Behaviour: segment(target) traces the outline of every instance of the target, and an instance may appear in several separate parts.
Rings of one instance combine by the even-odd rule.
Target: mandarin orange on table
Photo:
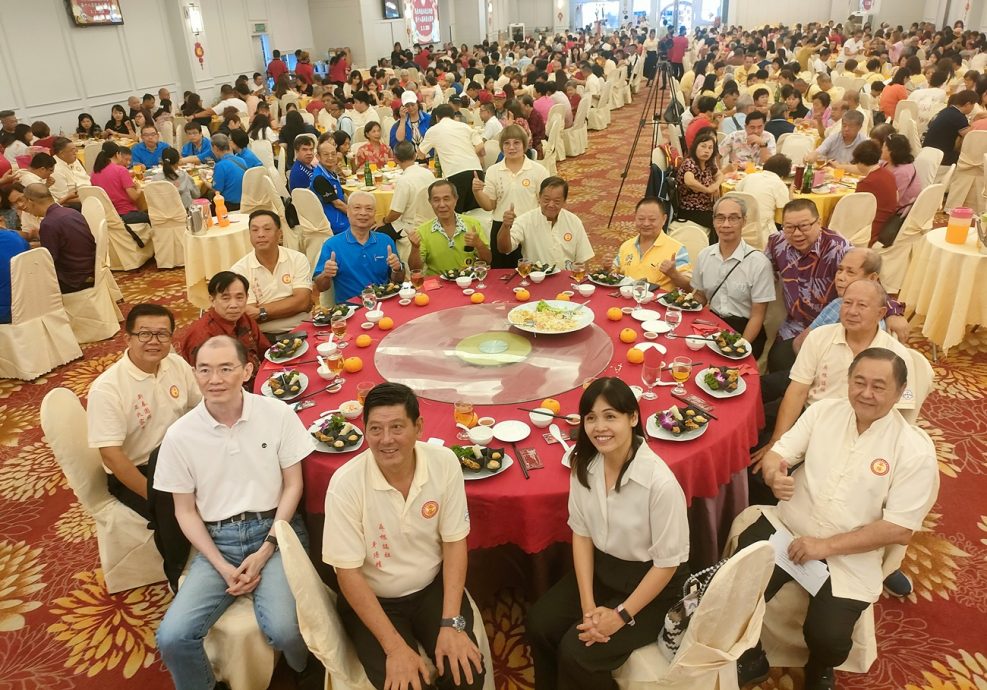
[[[355,339],[355,343],[357,347],[365,348],[372,344],[372,339],[370,335],[366,334],[361,334]]]
[[[391,330],[394,326],[394,322],[392,318],[387,316],[383,316],[379,321],[377,325],[380,330]]]
[[[611,321],[619,321],[624,317],[622,310],[618,307],[612,307],[607,310],[606,314],[607,318]]]
[[[361,358],[357,356],[346,357],[343,363],[344,370],[348,373],[356,373],[362,370],[363,366],[363,362]]]
[[[478,292],[470,295],[470,301],[475,304],[479,304],[484,302],[485,298],[484,294]]]
[[[558,294],[557,294],[555,299],[557,300],[566,301],[570,301],[570,296],[563,292]]]
[[[524,302],[530,300],[530,292],[525,289],[520,289],[515,292],[515,298],[519,301]]]
[[[559,401],[553,398],[546,398],[541,402],[540,407],[545,408],[551,410],[555,414],[559,414],[561,410],[561,405]]]
[[[634,342],[637,338],[637,332],[630,328],[623,328],[619,334],[619,338],[622,342],[626,343],[630,343]]]
[[[430,299],[428,295],[423,293],[417,293],[414,298],[414,303],[418,306],[425,306],[429,304]]]
[[[628,361],[633,364],[639,364],[643,363],[644,359],[644,353],[642,350],[635,348],[630,348],[628,351],[626,356]]]

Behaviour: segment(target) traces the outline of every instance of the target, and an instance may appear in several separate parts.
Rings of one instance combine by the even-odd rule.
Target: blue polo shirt
[[[430,126],[431,118],[430,114],[420,110],[418,129],[420,136],[423,137]],[[406,140],[410,141],[414,144],[410,115],[405,115],[406,136]],[[397,123],[395,123],[390,130],[390,145],[392,150],[397,145],[398,141],[396,137]]]
[[[303,164],[297,159],[290,170],[288,180],[288,190],[291,191],[298,187],[309,188],[314,172],[314,168]]]
[[[131,152],[132,158],[130,168],[137,164],[141,164],[148,168],[156,166],[160,164],[162,152],[169,146],[165,143],[159,141],[157,146],[153,151],[148,149],[142,141],[131,148]]]
[[[320,164],[315,167],[310,188],[316,195],[323,207],[324,212],[329,222],[334,234],[339,234],[349,229],[350,225],[347,214],[334,206],[333,202],[337,200],[347,201],[341,183],[336,175],[329,172]]]
[[[239,204],[242,197],[242,180],[247,167],[245,162],[232,154],[227,154],[217,161],[214,169],[212,187],[228,201]]]
[[[0,323],[11,323],[11,283],[10,262],[13,257],[30,249],[29,243],[13,230],[0,229]]]
[[[240,159],[247,164],[247,168],[262,167],[263,165],[262,161],[257,157],[255,153],[248,148],[244,148],[235,154]]]
[[[332,253],[335,252],[339,270],[333,281],[337,303],[345,301],[357,296],[369,285],[387,283],[390,278],[390,269],[387,264],[387,253],[388,246],[393,254],[397,254],[396,245],[390,237],[378,232],[371,232],[366,243],[361,245],[349,229],[341,233],[333,235],[324,242],[314,269],[314,276],[321,274]]]
[[[200,140],[200,144],[197,148],[191,141],[185,143],[181,150],[181,157],[196,156],[200,162],[205,162],[208,160],[216,160],[212,151],[210,139],[204,137]]]

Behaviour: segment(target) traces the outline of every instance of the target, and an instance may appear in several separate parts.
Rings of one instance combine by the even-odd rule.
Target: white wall
[[[482,42],[485,37],[486,3],[482,0],[454,0],[454,12],[453,39],[456,45],[464,43],[471,46]]]
[[[764,0],[731,0],[727,23],[749,27],[765,24],[793,24],[799,22],[826,21],[833,20],[841,23],[846,20],[851,10],[860,5],[853,0],[830,0],[816,3],[792,2],[786,3],[764,2]],[[925,20],[932,20],[939,5],[945,5],[945,0],[883,0],[880,11],[874,18],[873,23],[887,22],[893,25],[901,24],[907,26],[913,22]],[[957,0],[953,4],[962,4]]]

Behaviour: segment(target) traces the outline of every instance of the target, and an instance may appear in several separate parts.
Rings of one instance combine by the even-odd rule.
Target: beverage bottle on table
[[[807,162],[803,177],[801,192],[806,194],[811,193],[814,174],[812,162]]]
[[[217,193],[214,198],[217,222],[220,227],[226,227],[230,225],[229,213],[225,204],[225,199],[221,194]]]
[[[438,179],[443,177],[442,170],[438,154],[436,152],[434,159],[434,167],[435,175]]]
[[[366,161],[364,168],[364,177],[365,185],[369,187],[373,185],[373,175],[371,170],[369,161]]]

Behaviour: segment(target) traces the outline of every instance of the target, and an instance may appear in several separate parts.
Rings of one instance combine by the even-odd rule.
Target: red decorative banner
[[[438,15],[438,0],[412,0],[411,4],[412,12],[412,24],[414,28],[413,42],[425,44],[440,42],[440,31]]]

